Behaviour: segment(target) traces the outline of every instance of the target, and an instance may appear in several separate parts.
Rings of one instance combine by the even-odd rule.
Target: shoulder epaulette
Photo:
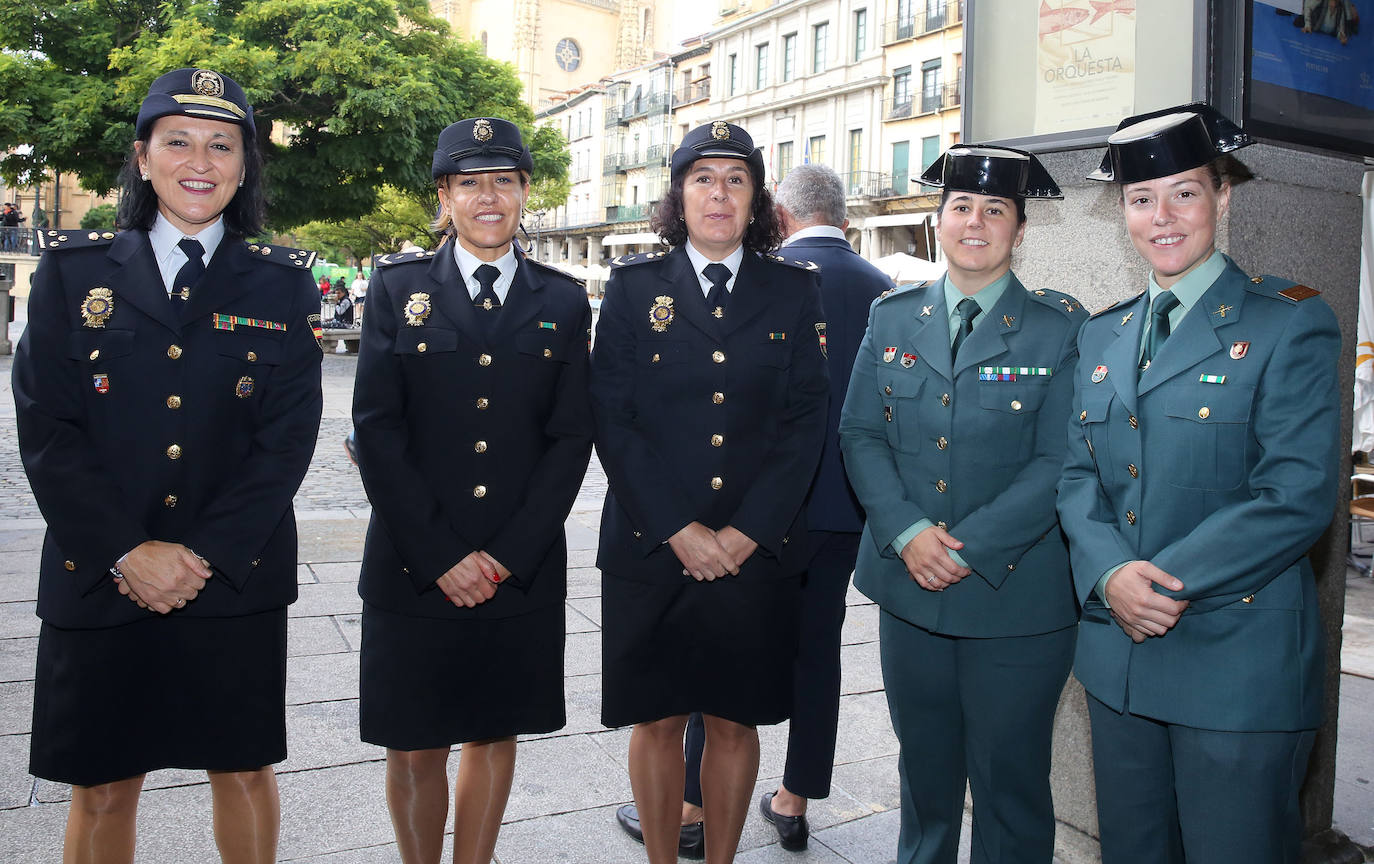
[[[882,292],[874,302],[875,304],[883,302],[891,297],[901,297],[912,293],[917,290],[925,288],[932,284],[930,280],[896,286]]]
[[[1037,289],[1029,292],[1032,299],[1042,304],[1058,310],[1068,315],[1083,309],[1083,305],[1071,296],[1057,291],[1041,289]]]
[[[615,268],[640,264],[652,261],[656,261],[666,257],[668,253],[663,251],[656,251],[652,252],[640,253],[618,256],[610,261],[610,265]]]
[[[393,253],[373,257],[375,267],[386,267],[419,261],[428,260],[437,254],[437,250],[415,250],[403,252]]]
[[[1320,291],[1303,284],[1299,284],[1272,276],[1266,275],[1252,277],[1247,288],[1252,292],[1263,296],[1280,297],[1294,304],[1320,295]]]
[[[529,257],[525,257],[523,262],[540,270],[574,283],[585,289],[585,280],[579,279],[557,267],[541,262]]]
[[[246,248],[249,253],[258,256],[268,261],[291,267],[310,268],[318,255],[312,250],[307,250],[262,243],[247,243]]]
[[[1092,313],[1089,317],[1094,318],[1116,309],[1121,306],[1139,299],[1146,292],[1142,291],[1130,297],[1124,298]]]
[[[102,231],[73,229],[69,230],[57,229],[41,229],[36,232],[39,248],[44,251],[71,248],[86,248],[107,245],[116,238],[116,232],[106,230]]]
[[[817,272],[821,269],[819,265],[812,261],[803,259],[798,259],[774,253],[760,253],[762,259],[808,271]]]

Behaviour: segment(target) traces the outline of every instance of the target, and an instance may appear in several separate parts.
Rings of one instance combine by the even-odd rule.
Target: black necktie
[[[203,260],[204,248],[198,240],[191,238],[184,238],[177,243],[179,247],[187,257],[187,261],[176,274],[169,299],[174,309],[179,312],[182,307],[182,301],[189,298],[190,291],[205,271]]]
[[[489,264],[484,264],[475,269],[474,276],[480,285],[480,290],[473,302],[476,309],[489,312],[501,309],[501,302],[493,288],[500,275],[499,269]],[[488,316],[482,320],[491,320]]]
[[[981,307],[972,297],[965,297],[956,306],[956,310],[960,317],[959,325],[952,344],[951,356],[956,358],[961,346],[973,328],[973,321],[981,313]]]
[[[722,318],[729,299],[729,292],[726,286],[732,274],[726,265],[719,263],[711,263],[704,268],[703,273],[710,282],[712,286],[706,298],[707,306],[713,316],[717,318]]]
[[[1148,330],[1145,337],[1140,367],[1141,371],[1148,367],[1170,334],[1169,313],[1179,302],[1176,296],[1169,290],[1159,294],[1155,299],[1152,307]]]

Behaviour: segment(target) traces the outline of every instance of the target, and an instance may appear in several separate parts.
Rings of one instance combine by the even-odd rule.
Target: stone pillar
[[[1250,274],[1272,274],[1317,287],[1339,318],[1345,348],[1340,359],[1343,401],[1341,427],[1343,462],[1338,475],[1348,478],[1362,216],[1361,183],[1365,168],[1361,163],[1258,144],[1237,153],[1257,177],[1233,191],[1229,214],[1219,229],[1218,246]],[[1044,287],[1070,293],[1091,312],[1144,290],[1149,270],[1132,246],[1123,225],[1117,186],[1082,179],[1100,163],[1101,149],[1042,154],[1044,163],[1066,194],[1063,201],[1030,201],[1026,236],[1013,261],[1017,276],[1031,289]],[[1310,552],[1316,574],[1320,606],[1326,632],[1326,716],[1314,748],[1301,796],[1308,837],[1303,862],[1364,861],[1355,845],[1331,829],[1340,680],[1340,654],[1349,527],[1349,483],[1344,483],[1330,527]],[[1083,688],[1072,678],[1062,696],[1056,721],[1052,780],[1058,821],[1057,854],[1065,862],[1096,861],[1097,822],[1092,780],[1091,740]]]

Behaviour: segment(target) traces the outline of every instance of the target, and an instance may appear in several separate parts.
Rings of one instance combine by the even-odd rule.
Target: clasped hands
[[[947,550],[962,550],[965,544],[938,526],[932,526],[921,531],[903,547],[900,556],[910,576],[922,589],[937,593],[957,583],[972,573],[971,569],[957,564]]]
[[[440,590],[454,605],[472,608],[490,599],[495,593],[499,583],[510,577],[512,572],[483,550],[477,550],[470,553],[442,575],[436,583]]]
[[[213,574],[209,563],[181,544],[162,541],[150,540],[142,543],[127,554],[118,566],[123,578],[115,579],[119,593],[128,597],[140,607],[165,615],[195,600]]]
[[[683,573],[699,581],[712,581],[725,575],[738,575],[740,567],[758,548],[757,543],[732,526],[726,526],[717,532],[694,520],[669,538],[668,544],[683,566]]]
[[[1186,600],[1174,600],[1155,591],[1153,585],[1175,592],[1183,590],[1184,585],[1180,580],[1147,561],[1137,560],[1127,562],[1108,578],[1104,589],[1105,597],[1113,617],[1125,633],[1136,643],[1144,642],[1146,638],[1163,636],[1174,627],[1190,602]]]

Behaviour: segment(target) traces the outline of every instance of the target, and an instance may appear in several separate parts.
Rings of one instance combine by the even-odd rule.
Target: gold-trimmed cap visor
[[[143,140],[147,137],[154,122],[164,116],[178,115],[207,118],[236,124],[243,128],[247,135],[252,136],[256,134],[252,110],[241,87],[232,79],[213,70],[196,68],[183,68],[166,73],[154,81],[140,107],[136,122],[136,137]]]

